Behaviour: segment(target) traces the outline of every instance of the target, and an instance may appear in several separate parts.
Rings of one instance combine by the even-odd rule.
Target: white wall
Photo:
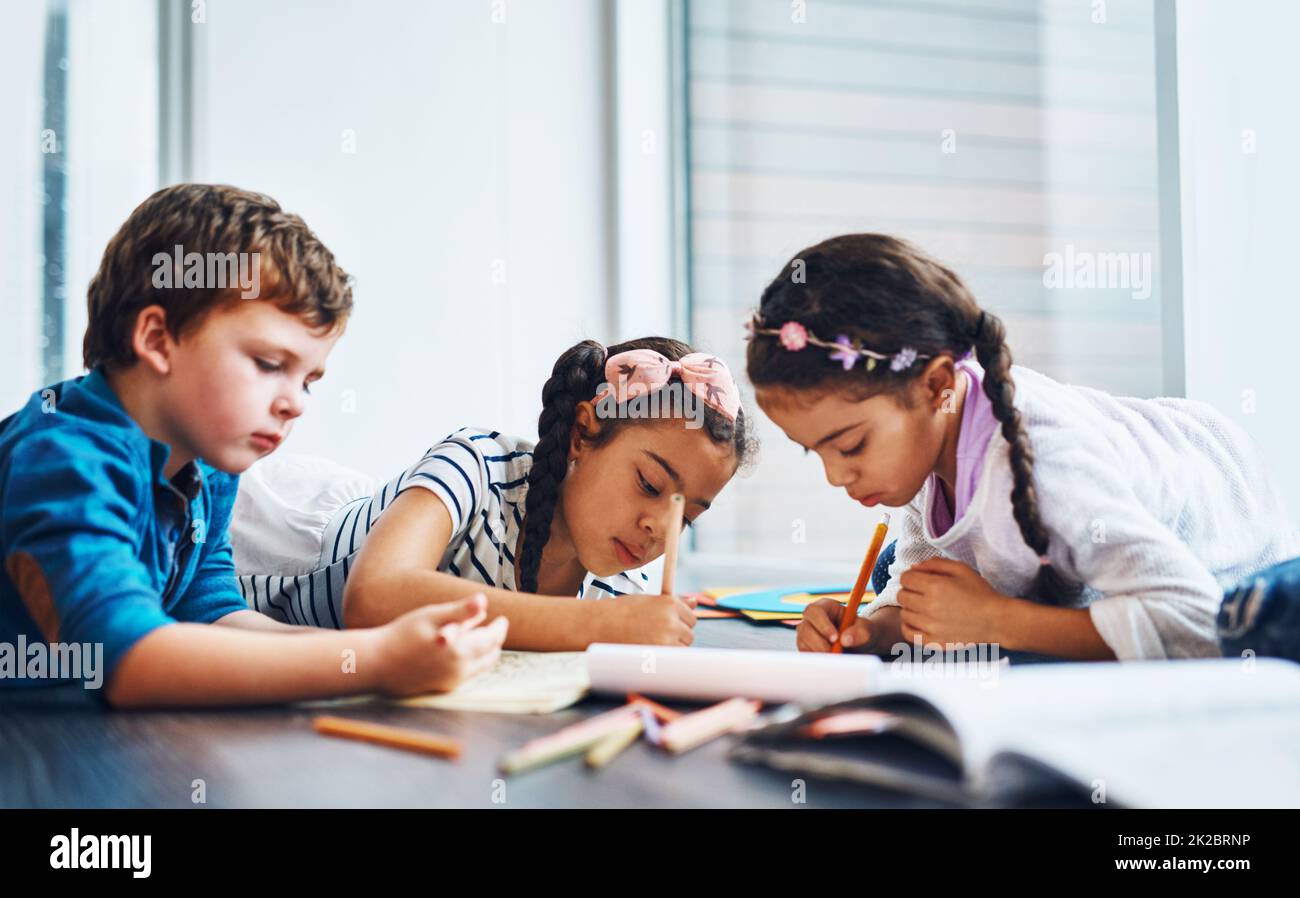
[[[672,24],[668,0],[619,0],[613,5],[616,100],[614,117],[616,152],[615,194],[618,272],[616,335],[610,341],[633,339],[652,334],[685,338],[685,313],[676,306],[677,277],[675,247],[674,144],[672,116],[674,106],[671,37]]]
[[[393,0],[364,4],[211,0],[202,34],[196,179],[262,190],[305,218],[356,280],[354,317],[286,450],[323,455],[381,477],[389,477],[449,431],[474,423],[534,438],[541,388],[559,352],[583,337],[607,338],[610,323],[609,204],[605,191],[608,146],[605,107],[604,5],[598,1],[433,3]],[[355,133],[355,154],[344,151],[348,130]]]
[[[1297,339],[1300,334],[1300,277],[1296,248],[1300,177],[1296,149],[1300,144],[1300,118],[1296,114],[1295,86],[1300,83],[1300,58],[1294,50],[1294,35],[1300,31],[1300,4],[1280,2],[1216,3],[1205,0],[1181,0],[1176,6],[1182,195],[1187,394],[1210,403],[1244,427],[1262,446],[1295,520],[1300,520],[1300,475],[1296,443],[1300,433],[1300,406],[1295,397]]]

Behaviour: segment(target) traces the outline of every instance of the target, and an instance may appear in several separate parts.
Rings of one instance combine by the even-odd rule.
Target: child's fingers
[[[796,630],[796,646],[798,650],[812,652],[830,652],[831,645],[824,636],[805,621]]]
[[[821,600],[805,606],[803,619],[825,618],[837,624],[845,606],[835,600]]]
[[[485,673],[493,667],[499,659],[500,652],[499,648],[492,648],[473,656],[460,655],[460,661],[455,669],[453,686],[467,682]]]
[[[475,654],[468,657],[465,667],[468,676],[476,676],[492,668],[500,660],[501,642],[495,640],[483,645],[471,647]],[[476,632],[481,632],[487,635],[485,630]]]
[[[899,576],[900,588],[916,591],[923,591],[939,583],[950,579],[950,575],[934,570],[919,570],[913,566]]]
[[[499,645],[503,643],[507,635],[509,623],[506,617],[500,616],[487,625],[478,628],[474,633],[481,633],[486,634],[482,637],[488,640],[495,645]]]
[[[840,638],[844,649],[859,647],[868,644],[870,637],[870,626],[868,620],[858,618]]]
[[[964,563],[953,559],[938,557],[933,557],[912,566],[909,570],[926,572],[938,576],[955,576],[973,570]]]
[[[461,628],[454,641],[456,650],[464,657],[478,659],[499,649],[505,637],[507,624],[506,619],[502,616],[486,626],[468,630],[454,624],[448,626]]]
[[[912,589],[900,588],[896,598],[901,609],[910,610],[914,613],[923,613],[930,605],[932,597],[926,594]]]
[[[922,615],[905,609],[900,612],[899,620],[902,632],[909,642],[918,636],[924,641],[928,620]]]
[[[823,605],[813,605],[805,609],[803,622],[823,638],[829,644],[834,642],[838,638],[839,618],[843,613],[843,609],[840,609],[840,614],[833,620],[830,615],[830,609]],[[839,602],[834,604],[839,608]]]
[[[693,596],[670,594],[661,594],[661,597],[674,603],[674,605],[680,609],[694,609],[697,605],[697,601]]]
[[[475,627],[486,617],[487,599],[481,592],[460,600],[426,606],[423,610],[436,624],[443,625],[453,623],[461,623],[467,628]]]
[[[688,627],[693,628],[697,620],[695,613],[690,607],[679,604],[677,607],[678,619]]]
[[[676,644],[684,646],[688,646],[692,644],[694,639],[694,632],[691,626],[680,624],[674,629],[672,637]]]

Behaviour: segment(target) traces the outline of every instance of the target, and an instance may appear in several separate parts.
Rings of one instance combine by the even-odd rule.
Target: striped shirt
[[[421,459],[384,485],[377,494],[356,499],[340,508],[323,532],[320,562],[315,570],[298,576],[241,574],[240,587],[249,606],[285,623],[341,628],[343,593],[347,577],[373,526],[399,494],[415,487],[429,490],[444,503],[452,521],[452,534],[437,570],[488,586],[515,590],[515,551],[522,523],[533,444],[492,431],[463,427],[427,451]],[[648,579],[644,571],[634,569],[608,577],[587,574],[576,597],[596,599],[646,591]]]

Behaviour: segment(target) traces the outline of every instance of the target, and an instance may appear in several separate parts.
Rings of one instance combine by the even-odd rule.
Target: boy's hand
[[[835,642],[839,640],[839,625],[847,606],[835,599],[822,599],[805,607],[803,618],[796,632],[796,645],[799,651],[818,652],[829,652]],[[859,617],[843,636],[843,649],[862,651],[868,646],[872,631],[867,620]]]
[[[597,607],[604,618],[598,630],[599,641],[624,643],[689,646],[693,641],[693,629],[696,619],[693,609],[696,603],[694,598],[666,594],[656,595],[637,594],[599,601]]]
[[[402,696],[453,689],[462,682],[487,670],[498,660],[507,629],[507,618],[499,617],[487,626],[479,626],[486,616],[486,599],[481,593],[459,601],[425,606],[411,611],[376,630],[378,635],[381,691],[389,695]]]

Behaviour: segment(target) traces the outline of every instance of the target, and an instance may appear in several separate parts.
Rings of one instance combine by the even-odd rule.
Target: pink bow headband
[[[675,374],[686,388],[706,404],[734,421],[741,408],[738,388],[726,364],[719,358],[703,353],[691,353],[674,362],[656,351],[646,349],[633,349],[608,357],[605,364],[605,383],[596,397],[597,401],[612,393],[617,403],[622,404],[638,396],[651,393],[666,386]]]

